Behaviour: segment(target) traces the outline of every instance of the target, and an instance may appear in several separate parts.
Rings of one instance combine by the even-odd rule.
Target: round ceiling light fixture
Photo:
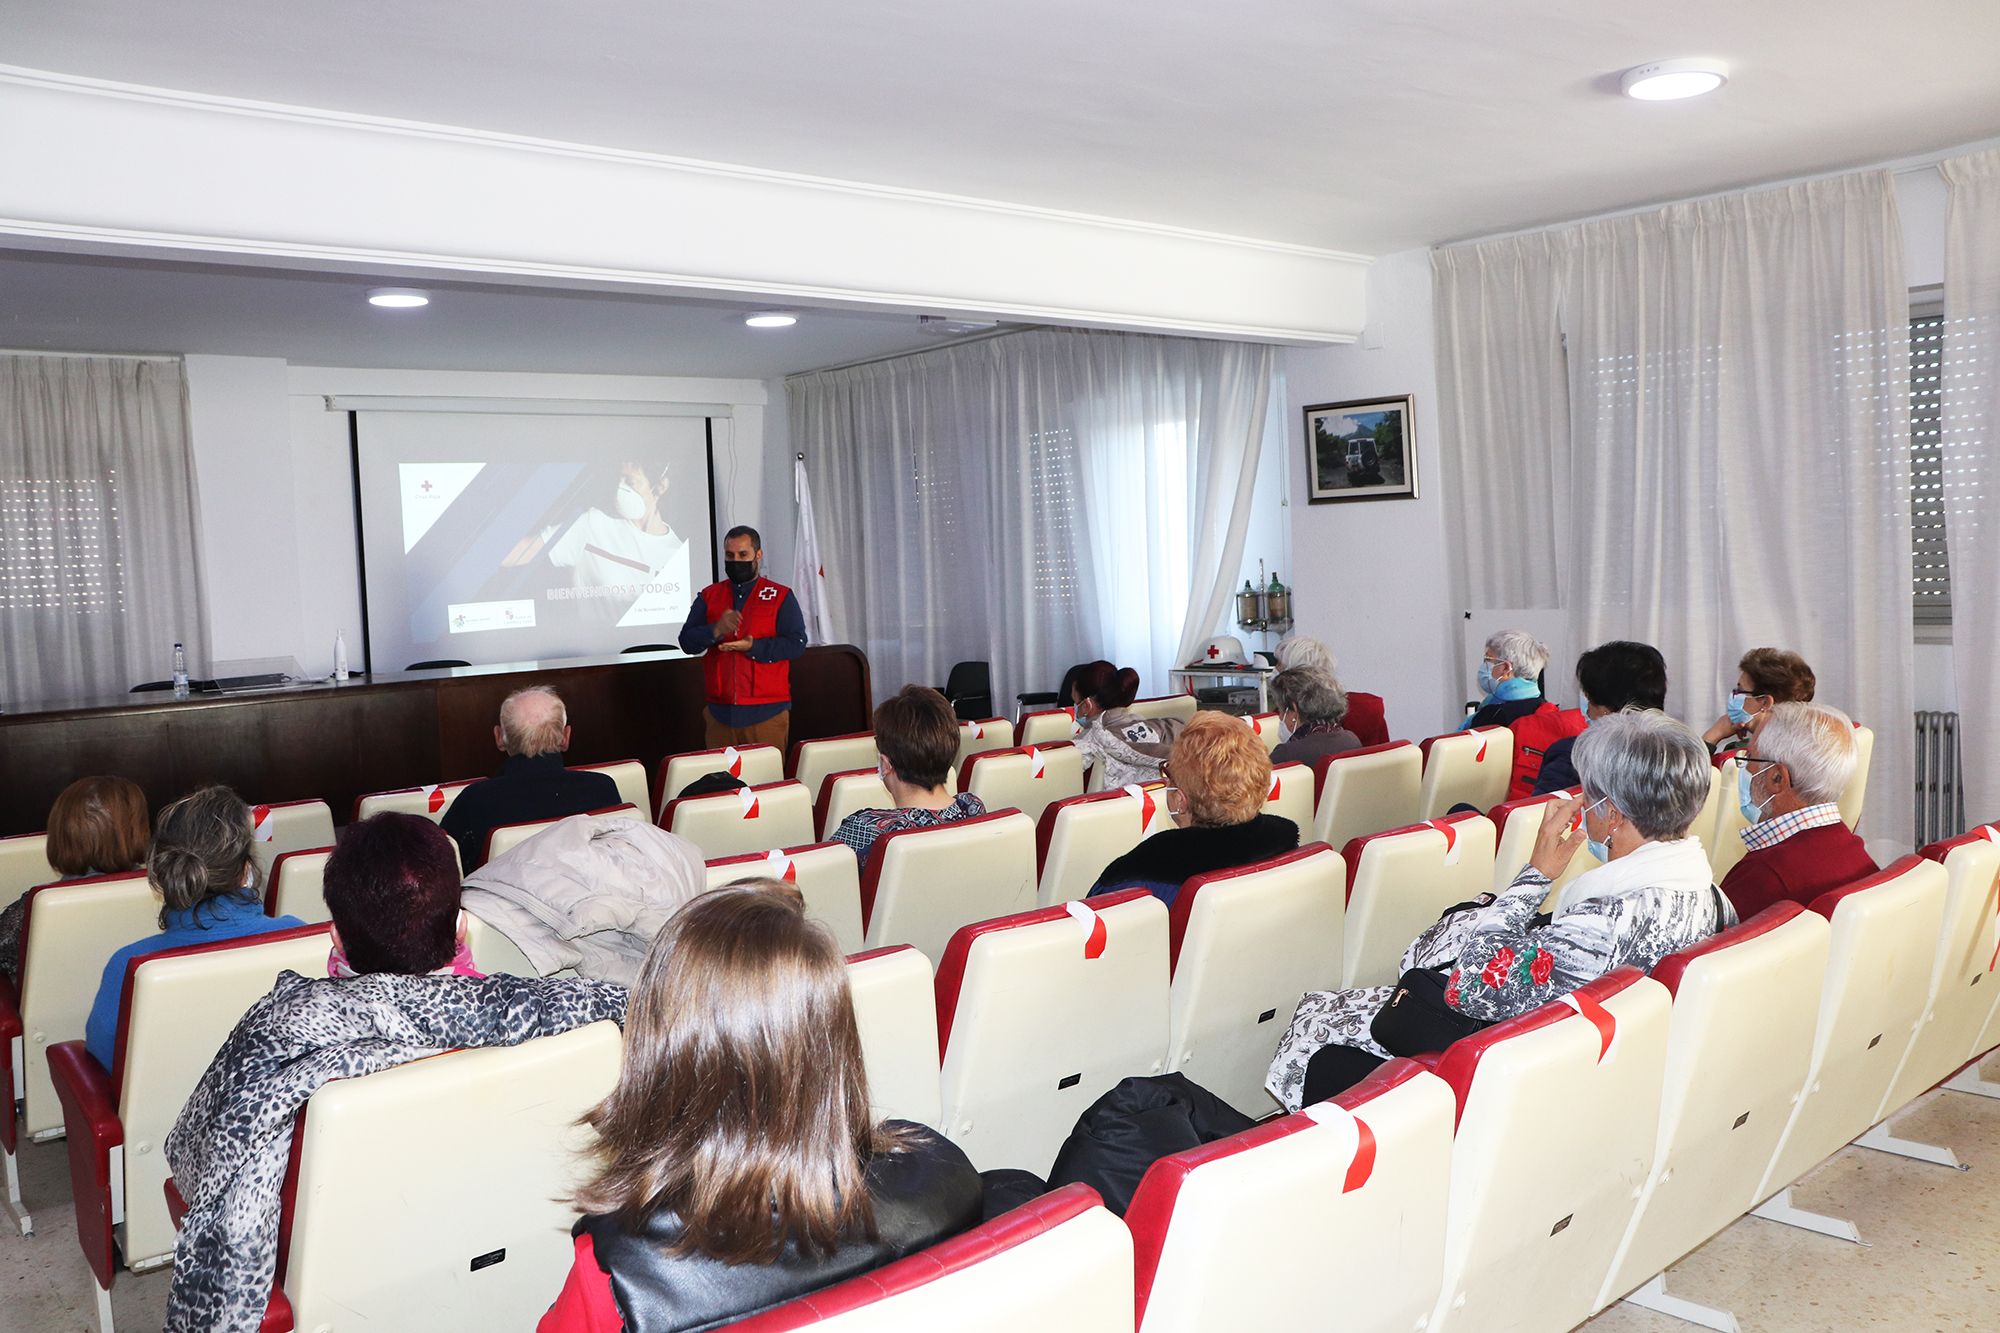
[[[411,309],[423,307],[429,304],[429,296],[420,290],[405,288],[376,288],[369,290],[367,298],[370,304],[378,307],[392,309]]]
[[[753,328],[780,328],[794,326],[797,322],[797,317],[793,314],[776,311],[766,311],[751,314],[743,320],[746,325]]]
[[[1642,101],[1677,100],[1703,95],[1719,88],[1728,80],[1728,67],[1720,61],[1700,58],[1687,58],[1649,63],[1626,70],[1621,77],[1621,88],[1625,95]]]

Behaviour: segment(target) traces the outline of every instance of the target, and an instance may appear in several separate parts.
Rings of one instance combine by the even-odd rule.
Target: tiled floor
[[[1950,1146],[1970,1169],[1960,1172],[1851,1147],[1807,1177],[1793,1192],[1797,1206],[1853,1220],[1867,1243],[1854,1245],[1751,1217],[1739,1221],[1672,1269],[1668,1289],[1675,1295],[1732,1310],[1745,1333],[1825,1333],[1829,1330],[1874,1329],[1918,1332],[2000,1331],[2000,1102],[1956,1093],[1931,1093],[1895,1121],[1898,1136]],[[0,1233],[0,1333],[90,1333],[95,1327],[92,1281],[76,1242],[65,1151],[59,1143],[22,1145],[23,1188],[37,1225],[33,1238]],[[164,1316],[169,1275],[164,1270],[139,1277],[121,1271],[112,1291],[115,1320],[128,1333],[158,1329]],[[1628,1306],[1616,1306],[1586,1324],[1591,1333],[1689,1333],[1690,1325]],[[1987,1063],[1988,1078],[2000,1073],[2000,1056]],[[530,1328],[538,1311],[523,1316],[522,1330]]]

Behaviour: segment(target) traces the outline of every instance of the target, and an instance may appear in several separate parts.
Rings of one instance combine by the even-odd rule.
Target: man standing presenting
[[[790,589],[759,576],[763,555],[760,536],[754,528],[738,525],[726,533],[723,550],[726,579],[706,587],[695,601],[678,639],[683,652],[704,655],[706,745],[770,744],[783,751],[788,742],[791,699],[788,665],[804,651],[807,641],[802,613]]]

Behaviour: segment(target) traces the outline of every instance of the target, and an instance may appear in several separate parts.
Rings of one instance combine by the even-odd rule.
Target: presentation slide
[[[698,589],[715,579],[706,419],[697,417],[365,411],[355,413],[371,668],[394,671],[423,660],[456,659],[478,664],[610,654],[641,643],[674,643]]]

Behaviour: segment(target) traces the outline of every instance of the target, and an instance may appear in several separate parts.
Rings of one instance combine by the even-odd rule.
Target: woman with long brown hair
[[[594,1173],[578,1193],[575,1264],[562,1292],[539,1326],[543,1333],[680,1333],[719,1326],[920,1250],[980,1220],[980,1177],[959,1149],[925,1126],[873,1118],[844,961],[829,931],[806,918],[795,888],[761,879],[706,894],[679,910],[655,940],[630,996],[621,1079],[586,1121],[599,1133]]]

